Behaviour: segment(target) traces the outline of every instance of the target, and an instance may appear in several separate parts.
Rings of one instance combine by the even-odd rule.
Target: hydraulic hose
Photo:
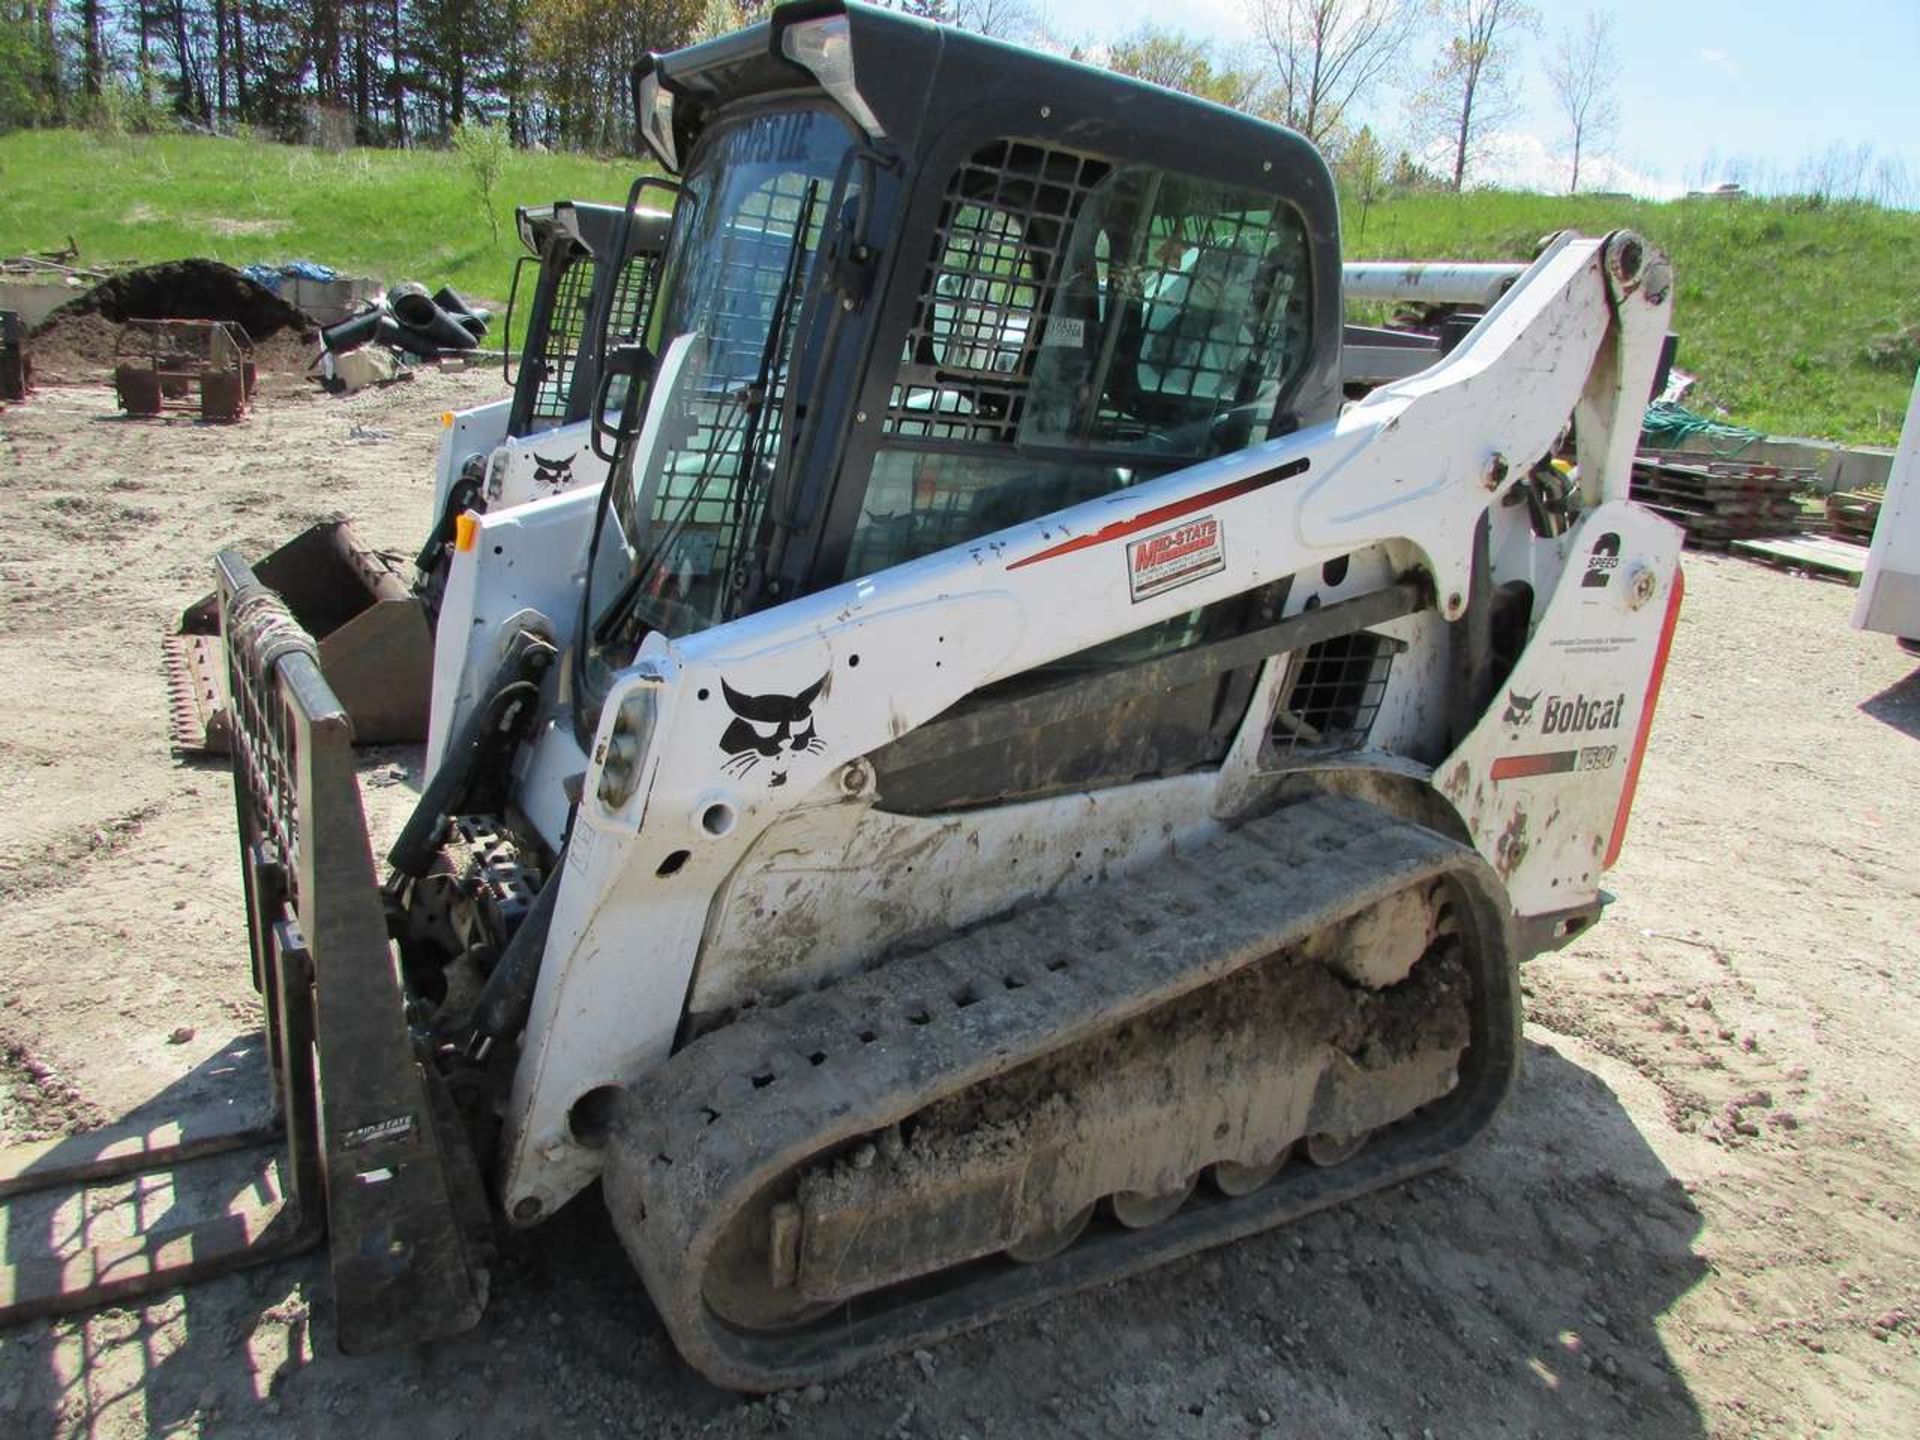
[[[513,1039],[524,1029],[552,921],[566,855],[563,848],[534,903],[511,938],[485,984],[473,1012],[473,1031],[467,1046],[469,1056],[480,1058],[493,1042]]]

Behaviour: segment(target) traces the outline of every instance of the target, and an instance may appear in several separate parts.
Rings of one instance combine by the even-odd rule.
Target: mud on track
[[[9,1435],[341,1435],[378,1440],[584,1435],[1244,1436],[1753,1435],[1920,1433],[1919,1092],[1910,1070],[1920,1046],[1920,674],[1889,640],[1847,630],[1851,591],[1698,555],[1610,916],[1574,950],[1529,966],[1527,1068],[1490,1141],[1454,1171],[807,1392],[748,1403],[710,1389],[678,1365],[592,1194],[507,1248],[486,1319],[471,1335],[418,1351],[349,1362],[330,1350],[330,1287],[319,1255],[85,1317],[0,1331],[0,1430]],[[261,1083],[225,770],[169,756],[157,635],[207,585],[216,547],[259,553],[313,520],[345,512],[373,543],[409,553],[424,530],[439,411],[491,397],[496,377],[426,372],[410,384],[336,401],[310,392],[275,396],[240,427],[119,420],[104,387],[50,387],[0,420],[0,1144],[119,1116],[256,1105]],[[6,1254],[111,1233],[127,1210],[105,1186],[79,1212],[14,1214]],[[362,785],[377,826],[392,833],[420,781],[413,752],[369,753]],[[244,1169],[140,1197],[147,1224],[250,1184]]]

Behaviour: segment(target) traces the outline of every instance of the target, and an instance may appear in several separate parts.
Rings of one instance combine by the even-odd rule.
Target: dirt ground
[[[333,1353],[325,1261],[313,1254],[154,1300],[0,1332],[0,1434],[357,1436],[365,1440],[569,1435],[1070,1436],[1691,1436],[1920,1434],[1920,1084],[1920,671],[1886,638],[1848,629],[1851,590],[1698,555],[1611,912],[1576,948],[1530,966],[1526,1072],[1490,1139],[1450,1172],[817,1388],[750,1402],[712,1389],[677,1363],[592,1194],[507,1248],[480,1328],[449,1343],[357,1361]],[[216,547],[256,555],[312,520],[345,511],[373,541],[406,552],[424,532],[438,412],[492,395],[497,375],[426,373],[411,383],[343,399],[279,396],[239,428],[117,419],[104,387],[52,387],[0,419],[0,1144],[114,1119],[255,1104],[261,1078],[225,769],[169,755],[157,637],[182,604],[206,589]],[[183,1196],[102,1185],[80,1206],[6,1214],[6,1259],[109,1234],[135,1204],[143,1223],[163,1223]],[[420,781],[411,752],[368,755],[362,781],[378,828],[394,825]]]

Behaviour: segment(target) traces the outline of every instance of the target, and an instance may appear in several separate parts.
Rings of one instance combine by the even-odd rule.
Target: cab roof
[[[1224,169],[1273,175],[1275,189],[1333,191],[1319,152],[1299,133],[1227,107],[1079,62],[851,0],[802,0],[776,7],[767,18],[738,32],[640,62],[635,90],[650,72],[674,99],[674,151],[683,160],[719,110],[738,102],[796,92],[832,95],[877,148],[917,157],[966,116],[993,111],[1012,134],[1035,128],[1057,132],[1076,115],[1098,120],[1104,154],[1115,160],[1131,158],[1125,136],[1136,133],[1147,150],[1173,135],[1199,171]],[[837,20],[844,24],[855,102],[794,60],[784,38],[794,27]]]

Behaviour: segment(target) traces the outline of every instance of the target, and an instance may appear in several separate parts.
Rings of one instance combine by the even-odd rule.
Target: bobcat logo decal
[[[1533,707],[1539,698],[1540,692],[1536,691],[1533,695],[1523,696],[1509,689],[1509,700],[1503,715],[1503,723],[1513,726],[1525,726],[1531,722]]]
[[[565,489],[571,482],[574,456],[569,455],[556,459],[549,459],[533,452],[532,457],[535,467],[534,481],[538,484],[546,484],[556,494]]]
[[[733,718],[719,740],[719,746],[728,756],[721,770],[738,778],[754,770],[764,760],[769,762],[769,788],[781,787],[788,780],[784,761],[798,753],[819,753],[826,748],[816,731],[811,709],[828,682],[825,676],[796,695],[745,695],[722,681],[721,689]]]

